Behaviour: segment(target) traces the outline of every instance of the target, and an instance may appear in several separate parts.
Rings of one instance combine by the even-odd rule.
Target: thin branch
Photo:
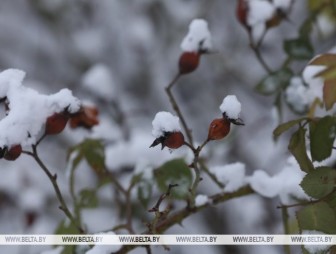
[[[177,82],[181,75],[179,72],[174,78],[168,85],[166,89],[169,89],[170,90]]]
[[[289,205],[281,205],[277,206],[278,209],[289,208],[301,206],[305,206],[318,203],[321,202],[322,202],[328,199],[333,195],[336,193],[336,189],[333,190],[333,191],[322,197],[320,199],[312,200],[305,202],[298,203]]]
[[[198,186],[198,185],[202,179],[201,176],[201,172],[198,166],[197,160],[195,164],[195,162],[193,163],[193,167],[195,171],[195,178],[190,190],[191,195],[189,201],[189,205],[190,205],[192,209],[195,205],[196,190]],[[197,159],[198,161],[198,158]]]
[[[155,212],[159,211],[160,206],[163,201],[164,200],[168,197],[170,196],[171,192],[171,191],[173,188],[178,186],[178,184],[169,184],[168,188],[166,192],[167,193],[162,194],[159,198],[157,202],[152,208],[147,211],[150,212]]]
[[[222,193],[216,194],[208,198],[213,201],[201,206],[198,206],[191,209],[188,207],[182,209],[173,214],[157,224],[155,231],[159,234],[164,232],[168,229],[174,225],[182,222],[186,218],[204,209],[217,204],[225,202],[229,200],[237,198],[255,193],[249,186],[246,186],[241,188],[235,192],[231,193]],[[122,254],[127,253],[137,247],[136,245],[125,245],[118,251],[114,254]],[[145,234],[150,234],[149,230],[142,233]]]
[[[107,169],[104,170],[104,175],[108,177],[111,182],[115,185],[116,189],[125,195],[127,195],[127,191],[119,182],[115,176],[114,173],[113,173]]]
[[[218,180],[216,176],[217,175],[215,175],[211,172],[210,171],[206,165],[205,165],[204,161],[201,161],[200,164],[203,171],[211,178],[213,182],[217,184],[218,186],[219,187],[223,189],[226,186]]]
[[[60,204],[59,208],[63,211],[66,216],[71,222],[74,226],[76,226],[79,232],[81,233],[85,233],[85,232],[81,226],[79,225],[77,221],[72,214],[67,206],[65,201],[62,195],[57,182],[57,176],[56,174],[52,174],[47,167],[40,158],[37,151],[37,147],[36,145],[32,145],[32,147],[33,153],[27,152],[25,154],[29,155],[35,159],[35,160],[48,177],[52,184],[57,198],[58,199]]]
[[[35,147],[36,145],[36,147],[42,142],[40,141],[44,141],[43,140],[47,135],[45,132],[36,143]]]
[[[191,133],[191,129],[189,128],[183,115],[172,93],[171,89],[176,82],[180,76],[181,75],[177,75],[176,77],[165,89],[171,104],[174,110],[178,116],[181,122],[183,128],[187,137],[188,142],[192,145],[193,143],[193,138]]]
[[[250,47],[253,51],[258,60],[261,65],[269,75],[270,74],[273,72],[272,70],[265,61],[261,54],[260,50],[260,46],[262,42],[266,32],[265,32],[261,38],[256,45],[253,41],[251,30],[248,33],[250,45]]]

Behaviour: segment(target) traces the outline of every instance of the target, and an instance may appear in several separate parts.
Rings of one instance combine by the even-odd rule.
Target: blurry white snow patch
[[[195,201],[195,206],[201,206],[207,204],[209,201],[209,199],[207,195],[200,194],[196,196]]]
[[[274,178],[270,176],[263,170],[256,170],[253,175],[249,177],[249,182],[251,186],[251,188],[262,196],[270,198],[272,198],[279,194],[280,187],[280,183]]]
[[[40,253],[42,254],[61,254],[63,250],[64,247],[60,246],[57,247],[50,250],[47,250]]]
[[[247,0],[248,8],[247,24],[251,27],[252,31],[252,36],[254,43],[259,42],[266,30],[266,22],[272,19],[272,17],[276,14],[277,10],[282,10],[285,14],[290,8],[293,0],[275,0],[271,1],[265,0]]]
[[[92,127],[91,133],[92,131],[91,138],[97,139],[110,140],[119,140],[122,135],[122,133],[119,127],[114,123],[113,123],[109,117],[100,117],[99,122],[99,124]]]
[[[269,1],[265,0],[250,0],[252,1],[247,1],[248,5],[248,10],[247,22],[250,27],[251,27],[252,31],[252,36],[254,43],[259,42],[266,30],[266,21],[270,20],[274,14],[276,9],[274,5]]]
[[[86,29],[80,30],[73,33],[73,37],[74,45],[78,52],[89,59],[94,60],[96,60],[100,58],[106,48],[106,41],[105,35],[102,29],[99,29],[99,27],[94,27],[96,28]]]
[[[226,114],[227,117],[231,119],[238,119],[241,111],[241,104],[235,95],[229,95],[224,98],[222,103],[219,108],[220,108],[221,112]]]
[[[300,77],[293,77],[290,81],[290,85],[286,88],[285,93],[286,100],[289,105],[293,108],[295,112],[304,113],[307,109],[307,108],[311,102],[310,89],[305,85]]]
[[[203,19],[194,19],[189,26],[189,30],[188,33],[183,40],[181,44],[181,47],[182,51],[187,52],[198,52],[203,51],[207,52],[211,50],[212,48],[212,40],[207,21]]]
[[[107,100],[109,100],[113,99],[116,95],[116,91],[115,82],[110,69],[106,66],[106,65],[98,63],[100,64],[96,64],[89,69],[84,75],[82,79],[82,82],[83,86],[91,92],[98,96]]]
[[[82,209],[81,212],[81,216],[83,217],[83,221],[85,221],[85,224],[88,232],[100,232],[111,228],[117,223],[117,216],[115,212],[108,207],[98,207],[93,209],[91,208]]]
[[[261,23],[265,23],[273,17],[275,11],[275,7],[270,1],[264,0],[249,0],[251,1],[247,1],[248,5],[248,14],[247,21],[250,26],[253,27]]]
[[[277,8],[285,12],[289,10],[293,2],[293,0],[273,0],[273,5]]]
[[[73,113],[79,110],[80,106],[80,102],[77,98],[73,96],[71,91],[67,89],[63,89],[57,93],[52,95],[43,95],[32,89],[23,86],[22,81],[25,75],[24,71],[13,69],[9,69],[0,73],[0,98],[6,97],[9,102],[9,111],[7,116],[0,120],[0,147],[20,144],[24,146],[34,144],[38,136],[48,117],[57,112],[62,112],[67,108],[69,112]]]
[[[277,196],[279,196],[282,204],[290,204],[293,200],[293,198],[300,199],[309,199],[302,189],[299,184],[300,184],[305,174],[304,172],[300,170],[299,166],[293,157],[289,157],[287,164],[284,169],[277,174],[273,176],[269,176],[265,171],[261,170],[255,171],[253,175],[247,178],[247,180],[250,185],[252,189],[262,196],[270,198]]]
[[[24,189],[18,199],[19,206],[24,210],[27,211],[39,211],[43,210],[44,206],[45,206],[47,197],[45,192],[42,191],[42,190],[35,187],[30,187]]]
[[[304,81],[313,89],[315,88],[316,93],[316,97],[318,97],[322,98],[322,87],[324,83],[324,82],[323,78],[319,77],[315,77],[315,75],[321,71],[322,71],[327,67],[323,66],[309,65],[303,70],[303,73],[302,73]]]
[[[86,254],[109,254],[118,251],[121,247],[121,245],[95,245],[93,248],[86,252]],[[96,234],[99,235],[114,235],[116,234],[112,231],[109,232]]]
[[[175,116],[168,112],[162,111],[156,114],[154,119],[152,122],[153,130],[152,128],[152,133],[154,137],[158,138],[165,135],[163,134],[166,132],[177,132],[181,131],[181,128],[179,122],[179,118]]]
[[[217,166],[210,169],[216,176],[219,181],[223,183],[224,183],[225,187],[224,188],[224,192],[233,192],[246,185],[245,174],[245,166],[243,163],[237,162],[235,163],[229,164],[222,166]]]
[[[327,250],[332,246],[330,245],[315,245],[306,244],[308,245],[304,245],[304,247],[309,253],[313,254],[317,253],[321,253]],[[314,230],[303,230],[302,233],[302,235],[310,235],[323,236],[327,236],[327,234],[323,232]]]
[[[318,31],[320,35],[322,33],[323,36],[326,37],[332,36],[335,31],[336,27],[335,23],[334,23],[330,17],[324,14],[321,14],[317,16],[316,23],[316,27],[318,27]]]

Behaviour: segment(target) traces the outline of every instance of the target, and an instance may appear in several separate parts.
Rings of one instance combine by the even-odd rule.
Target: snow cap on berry
[[[224,98],[222,103],[219,108],[220,108],[221,112],[226,115],[229,119],[238,119],[241,111],[241,104],[235,95],[229,95]]]
[[[181,44],[181,49],[185,52],[195,52],[204,53],[210,51],[212,48],[212,40],[207,21],[203,19],[194,19],[190,24],[188,33],[184,38]]]
[[[165,133],[170,132],[180,132],[181,128],[179,122],[179,118],[173,115],[169,112],[161,111],[156,114],[154,119],[152,122],[153,130],[152,128],[152,133],[154,137],[158,138],[164,136]]]

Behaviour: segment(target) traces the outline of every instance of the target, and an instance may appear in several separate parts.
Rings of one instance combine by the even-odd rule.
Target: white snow
[[[118,251],[121,247],[121,245],[95,245],[93,248],[86,252],[86,254],[110,254],[110,253]],[[111,235],[115,235],[115,233],[111,231],[109,232],[104,233],[100,234],[96,234],[99,235],[107,235],[105,234]]]
[[[26,188],[18,198],[18,201],[19,205],[23,210],[28,211],[35,211],[37,212],[42,210],[45,206],[47,199],[46,193],[37,188],[32,186],[33,187]]]
[[[179,118],[175,116],[168,112],[162,111],[156,114],[154,119],[152,122],[153,130],[152,128],[152,133],[154,137],[158,138],[164,135],[165,132],[177,132],[181,131],[181,128],[179,122]]]
[[[282,204],[290,204],[295,199],[309,199],[300,186],[300,184],[305,174],[299,167],[294,157],[290,156],[287,163],[283,169],[277,174],[273,176],[268,175],[264,170],[257,170],[250,176],[245,176],[245,165],[240,162],[210,168],[210,171],[214,173],[219,181],[221,181],[225,186],[223,191],[226,193],[233,192],[244,186],[249,184],[255,192],[264,197],[270,198],[279,197]]]
[[[272,2],[267,0],[247,0],[248,5],[248,9],[247,24],[251,27],[252,31],[252,37],[254,42],[258,42],[266,30],[266,22],[272,19],[272,18],[276,13],[277,9],[279,9],[286,13],[289,10],[293,0],[273,0]]]
[[[290,8],[292,4],[293,0],[273,0],[273,5],[277,8],[282,10],[283,11],[288,11]]]
[[[297,112],[298,112],[302,113],[306,111],[310,103],[312,103],[310,93],[309,87],[305,85],[300,77],[293,77],[290,82],[289,86],[286,88],[285,93],[285,97],[288,104]]]
[[[251,0],[246,2],[248,2],[248,14],[247,21],[250,26],[253,27],[258,24],[263,23],[264,23],[268,20],[271,19],[275,11],[275,7],[270,1],[264,0]]]
[[[307,196],[299,185],[305,175],[305,173],[300,170],[299,166],[293,157],[289,157],[286,165],[282,171],[277,174],[273,176],[269,176],[265,171],[261,170],[256,170],[253,175],[247,178],[247,181],[250,185],[253,190],[262,196],[270,198],[277,196],[279,196],[282,204],[290,204],[293,200],[293,198],[300,199],[309,199],[309,197]]]
[[[307,244],[303,246],[308,252],[313,254],[318,253],[324,252],[325,251],[329,249],[331,245],[327,245],[325,244],[323,245]],[[326,236],[328,235],[323,232],[314,230],[303,230],[302,233],[302,235],[309,235],[322,236]]]
[[[241,111],[241,104],[235,95],[229,95],[224,98],[222,103],[219,107],[222,113],[226,113],[227,117],[231,119],[238,119]]]
[[[80,102],[77,98],[73,96],[71,91],[67,89],[63,89],[58,93],[51,95],[43,95],[32,89],[23,86],[22,82],[25,75],[24,71],[13,69],[9,69],[0,73],[0,97],[2,98],[6,96],[9,103],[9,111],[7,116],[0,120],[0,147],[20,144],[24,146],[34,144],[38,136],[48,117],[56,112],[60,112],[67,108],[69,112],[74,113],[80,109]]]
[[[100,63],[91,67],[84,75],[82,79],[82,82],[83,86],[91,92],[102,98],[109,100],[113,99],[116,95],[116,93],[115,82],[110,69],[105,65]]]
[[[224,188],[224,192],[233,192],[246,185],[245,174],[245,166],[243,163],[237,162],[235,163],[229,164],[222,166],[217,166],[210,169],[210,171],[214,173],[219,181],[223,183],[224,183],[225,187]]]
[[[273,198],[277,195],[279,194],[280,188],[280,183],[274,178],[268,175],[265,171],[261,170],[256,170],[253,175],[249,178],[249,182],[252,189],[262,196],[269,198]]]
[[[195,204],[196,208],[197,206],[201,206],[207,204],[209,201],[209,199],[207,195],[200,194],[196,196],[195,200]]]
[[[183,40],[181,44],[181,49],[185,52],[189,52],[210,51],[212,48],[212,40],[207,21],[203,19],[194,19],[189,26],[189,30],[188,33]]]

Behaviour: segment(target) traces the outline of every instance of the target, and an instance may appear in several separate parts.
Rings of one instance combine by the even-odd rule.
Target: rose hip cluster
[[[47,118],[45,128],[45,135],[53,135],[61,133],[64,129],[69,121],[70,127],[73,128],[82,127],[87,129],[91,129],[95,125],[99,124],[98,115],[99,113],[97,108],[92,106],[82,106],[78,112],[72,114],[65,110],[59,113],[55,113]]]
[[[182,42],[181,47],[183,51],[178,62],[178,73],[177,78],[167,87],[168,91],[181,75],[184,75],[195,71],[199,65],[201,55],[212,52],[212,46],[211,35],[208,29],[208,25],[206,21],[201,19],[196,19],[191,22],[188,33]],[[153,121],[153,134],[156,138],[150,147],[154,147],[161,144],[161,150],[165,147],[172,149],[176,149],[184,145],[188,145],[185,140],[184,136],[179,125],[179,119],[168,112],[158,112]],[[235,95],[230,95],[225,97],[220,107],[223,117],[214,119],[210,124],[207,138],[204,144],[210,141],[223,139],[225,137],[229,134],[231,127],[231,123],[237,125],[244,125],[244,122],[239,117],[241,109],[241,105]],[[239,1],[240,6],[243,2]]]
[[[97,108],[93,106],[82,106],[78,112],[74,113],[69,113],[67,109],[62,112],[53,114],[46,119],[45,126],[44,135],[56,135],[61,133],[65,128],[68,122],[71,128],[75,128],[82,127],[87,129],[91,129],[95,125],[99,124],[98,115],[99,113]],[[13,161],[17,159],[22,153],[22,147],[20,144],[16,144],[9,147],[6,146],[0,149],[0,159],[3,158],[6,160]]]

